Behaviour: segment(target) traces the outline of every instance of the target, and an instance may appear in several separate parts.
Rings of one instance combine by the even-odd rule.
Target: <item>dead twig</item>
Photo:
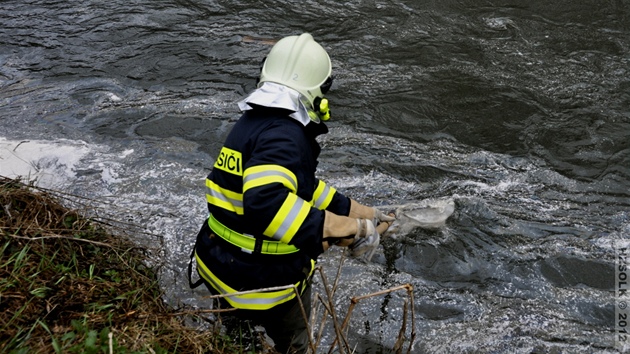
[[[302,316],[304,320],[306,327],[309,343],[311,349],[315,354],[316,350],[311,333],[307,314],[302,301],[298,288],[294,285],[288,285],[286,286],[281,286],[264,288],[245,291],[236,292],[227,294],[217,294],[205,296],[202,298],[208,299],[212,299],[223,298],[238,295],[242,295],[261,292],[272,291],[286,290],[291,289],[295,292],[297,300],[301,310]],[[209,312],[228,312],[226,311],[213,311],[209,310]],[[237,310],[234,308],[226,310],[230,311]]]
[[[294,290],[296,294],[297,299],[300,306],[301,311],[306,327],[307,335],[310,347],[314,354],[315,352],[316,354],[316,347],[314,346],[313,339],[312,337],[308,319],[301,297],[297,289],[298,288],[294,286]]]
[[[405,299],[403,302],[403,315],[401,328],[399,332],[399,334],[395,343],[393,347],[393,349],[397,354],[401,354],[402,348],[404,341],[404,335],[406,331],[407,311],[408,301]]]
[[[345,330],[348,325],[351,314],[354,308],[358,302],[364,299],[389,293],[400,290],[406,290],[411,309],[411,317],[412,321],[411,328],[410,344],[407,353],[411,352],[415,338],[415,316],[413,296],[413,286],[408,283],[402,285],[364,295],[351,298],[351,303],[341,328]],[[403,319],[402,327],[397,340],[397,344],[404,335],[404,328],[407,322]],[[403,316],[406,316],[406,308]],[[400,347],[402,348],[402,343],[399,343]]]
[[[47,239],[64,239],[69,240],[89,243],[105,247],[116,248],[109,244],[97,241],[90,240],[86,239],[72,237],[68,236],[56,235],[33,237],[19,236],[6,233],[6,235],[13,238],[22,239],[32,241]],[[8,230],[12,228],[0,227],[0,229],[4,230]]]
[[[236,311],[238,309],[234,308],[229,308],[223,309],[219,308],[217,309],[206,309],[194,310],[175,312],[170,314],[170,316],[195,315],[210,313],[220,313]]]
[[[316,347],[319,347],[323,334],[323,333],[328,317],[327,315],[331,313],[325,307],[320,321],[319,328],[316,343]],[[342,252],[338,266],[333,287],[331,292],[331,296],[334,297],[339,283],[341,272],[342,266],[344,262],[345,258],[345,252]],[[315,308],[317,309],[313,312],[312,325],[314,328],[315,317],[315,313],[319,311],[319,308]],[[318,305],[321,303],[317,303]]]
[[[339,346],[341,354],[343,354],[350,351],[348,343],[342,331],[343,327],[340,328],[337,319],[336,313],[334,309],[334,305],[332,301],[333,297],[325,275],[322,269],[319,267],[319,272],[323,282],[324,288],[326,291],[328,299],[328,305],[327,309],[331,316],[336,334],[336,338],[335,341],[339,340],[342,345]],[[334,342],[332,347],[331,345],[331,352],[334,347]]]

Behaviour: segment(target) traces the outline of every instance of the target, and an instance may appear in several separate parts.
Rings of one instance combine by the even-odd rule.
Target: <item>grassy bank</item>
[[[81,212],[65,208],[54,194],[34,188],[16,180],[0,178],[0,353],[223,353],[239,353],[240,349],[230,344],[228,340],[210,331],[199,331],[185,325],[181,313],[166,306],[161,299],[161,292],[155,271],[146,266],[147,250],[122,237],[111,234],[98,222],[83,216]]]

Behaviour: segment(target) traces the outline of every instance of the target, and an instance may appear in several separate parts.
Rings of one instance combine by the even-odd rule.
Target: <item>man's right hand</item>
[[[373,225],[363,237],[356,237],[353,243],[349,246],[350,252],[349,254],[353,257],[359,257],[368,252],[367,261],[369,261],[380,242],[380,235],[386,231],[395,219],[394,213],[390,213],[385,220],[392,220],[390,221],[381,221],[375,228],[370,220],[368,223]]]
[[[356,238],[365,237],[376,232],[375,227],[371,220],[363,219],[357,219],[349,217],[337,215],[328,211],[325,211],[325,216],[322,243],[325,252],[332,244],[342,247],[346,247],[352,244]]]

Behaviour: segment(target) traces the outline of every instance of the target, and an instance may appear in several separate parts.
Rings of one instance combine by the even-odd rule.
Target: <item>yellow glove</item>
[[[345,216],[340,216],[328,211],[325,211],[325,216],[322,241],[324,251],[326,251],[332,244],[343,247],[347,247],[354,242],[355,238],[363,238],[375,232],[375,228],[371,220],[363,219],[358,219]]]
[[[395,216],[386,215],[381,211],[375,208],[366,206],[361,204],[355,200],[351,199],[351,205],[350,210],[349,217],[356,218],[364,218],[368,219],[373,220],[374,224],[378,225],[383,222],[391,223],[395,220]]]
[[[371,227],[366,230],[365,236],[359,237],[355,237],[354,242],[348,246],[350,256],[356,258],[365,255],[365,261],[369,262],[371,259],[380,243],[380,235],[382,234],[391,226],[392,222],[386,221],[381,222],[378,226],[374,227],[373,223],[368,221],[368,223]],[[393,217],[392,213],[389,217]],[[368,219],[360,219],[364,221]]]

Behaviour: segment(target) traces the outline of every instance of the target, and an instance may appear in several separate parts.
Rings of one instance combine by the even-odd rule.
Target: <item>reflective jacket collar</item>
[[[289,116],[305,126],[310,122],[321,123],[318,117],[316,121],[310,118],[309,113],[313,109],[309,108],[308,101],[297,91],[286,86],[270,82],[264,82],[259,88],[255,90],[246,98],[238,103],[240,110],[245,111],[253,109],[256,106],[285,109],[293,112]]]

